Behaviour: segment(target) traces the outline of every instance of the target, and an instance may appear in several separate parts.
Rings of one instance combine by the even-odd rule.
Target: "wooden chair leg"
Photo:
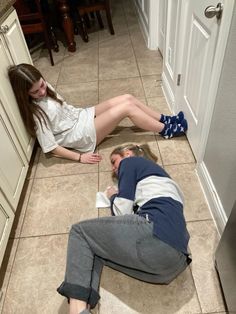
[[[78,20],[78,29],[80,34],[82,38],[85,42],[88,42],[89,40],[87,29],[85,21],[83,17],[79,15]]]
[[[114,30],[111,16],[110,11],[111,10],[106,10],[106,14],[107,20],[111,35],[114,35],[115,34]]]
[[[96,11],[96,14],[99,25],[102,30],[104,27],[104,26],[100,12],[101,11]]]
[[[83,16],[84,20],[85,23],[87,28],[91,28],[91,24],[90,21],[89,16],[86,12]]]
[[[44,35],[47,48],[49,53],[51,64],[53,66],[54,66],[54,62],[52,54],[51,47],[48,35],[46,28],[44,31]]]
[[[111,12],[110,4],[110,0],[105,0],[105,6],[106,16],[108,24],[110,31],[110,32],[113,36],[115,34],[112,21]]]
[[[56,36],[54,30],[52,26],[50,26],[50,30],[49,30],[52,46],[54,51],[57,52],[59,51],[59,47]]]
[[[52,66],[54,66],[54,62],[51,49],[49,47],[48,49],[51,63]]]

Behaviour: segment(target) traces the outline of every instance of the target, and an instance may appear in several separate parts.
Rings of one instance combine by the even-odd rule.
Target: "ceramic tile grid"
[[[159,162],[181,186],[185,196],[185,216],[191,237],[190,246],[193,257],[193,262],[190,267],[168,286],[147,284],[128,277],[106,267],[102,275],[100,288],[101,300],[93,312],[99,314],[174,314],[225,313],[219,285],[214,268],[214,251],[218,241],[218,235],[210,214],[195,172],[195,161],[187,139],[183,137],[166,141],[150,132],[143,132],[132,127],[127,119],[97,148],[104,158],[99,165],[85,165],[46,156],[37,148],[32,168],[28,176],[14,225],[1,271],[2,298],[0,306],[1,314],[60,314],[69,312],[67,302],[55,290],[63,279],[65,263],[68,232],[71,224],[82,220],[109,214],[108,209],[95,209],[95,194],[111,184],[109,154],[114,147],[123,143],[148,143],[159,158]],[[170,113],[161,88],[162,59],[159,53],[147,49],[138,25],[138,21],[130,1],[112,1],[113,21],[116,35],[110,36],[106,26],[104,30],[94,29],[89,33],[90,41],[86,44],[76,35],[77,50],[74,54],[67,51],[64,42],[60,42],[60,53],[54,53],[55,67],[50,67],[47,52],[43,51],[35,63],[47,79],[67,101],[77,106],[87,106],[123,93],[131,93],[150,107],[166,114]]]

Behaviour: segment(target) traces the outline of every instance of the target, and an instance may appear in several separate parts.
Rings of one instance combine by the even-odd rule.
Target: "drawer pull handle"
[[[4,33],[3,34],[8,32],[9,28],[9,26],[5,25],[3,26],[1,26],[0,31],[0,33]]]

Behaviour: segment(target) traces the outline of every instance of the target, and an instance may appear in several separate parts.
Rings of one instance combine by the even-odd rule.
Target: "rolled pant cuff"
[[[100,295],[93,289],[91,289],[91,292],[89,298],[88,303],[90,306],[92,310],[97,304],[100,298]]]
[[[57,288],[57,292],[63,296],[67,297],[68,301],[69,301],[70,298],[76,299],[84,301],[88,304],[89,304],[91,308],[94,308],[100,298],[99,294],[94,290],[90,288],[86,288],[82,286],[77,285],[68,283],[66,282],[62,282],[62,284]]]
[[[72,284],[66,282],[62,282],[62,284],[57,288],[57,292],[62,295],[68,298],[68,299],[71,298],[78,299],[87,302],[89,298],[91,292],[91,288],[86,288],[78,285]]]

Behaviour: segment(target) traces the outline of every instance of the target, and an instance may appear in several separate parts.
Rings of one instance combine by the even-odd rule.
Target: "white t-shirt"
[[[95,107],[83,108],[79,108],[69,105],[64,100],[62,105],[50,97],[45,97],[39,101],[35,101],[35,105],[41,106],[48,118],[46,125],[41,118],[42,127],[37,117],[34,117],[35,122],[37,127],[36,132],[37,138],[44,153],[49,152],[54,149],[59,145],[64,147],[71,148],[84,152],[94,152],[96,145],[96,132],[94,123],[95,111]],[[58,94],[58,97],[62,98]]]

